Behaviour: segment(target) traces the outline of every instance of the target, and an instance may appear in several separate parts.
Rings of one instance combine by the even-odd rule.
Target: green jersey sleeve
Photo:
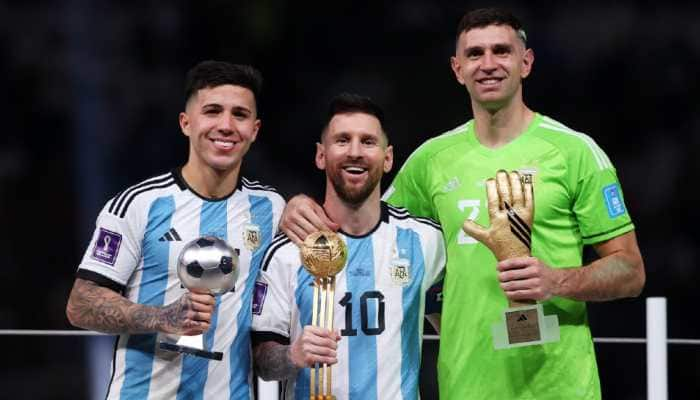
[[[584,244],[592,244],[605,241],[635,229],[624,202],[622,190],[615,170],[605,153],[591,140],[591,150],[580,155],[578,176],[580,177],[576,185],[573,210],[578,220],[582,239]]]

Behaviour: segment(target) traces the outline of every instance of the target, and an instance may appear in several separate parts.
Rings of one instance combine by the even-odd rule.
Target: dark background
[[[256,65],[266,78],[260,103],[263,128],[244,165],[249,174],[277,187],[287,195],[302,192],[321,194],[323,179],[313,165],[314,145],[328,98],[344,90],[368,94],[385,107],[398,167],[421,142],[471,118],[467,93],[454,79],[447,60],[454,52],[455,27],[465,10],[492,4],[508,6],[523,20],[535,58],[533,73],[525,84],[525,101],[532,108],[594,137],[616,165],[646,263],[647,285],[640,299],[589,305],[591,325],[595,337],[644,337],[644,297],[668,297],[668,335],[673,338],[700,338],[697,308],[698,207],[696,203],[700,117],[698,102],[700,59],[700,5],[668,2],[502,2],[498,3],[404,0],[389,2],[339,2],[314,5],[288,1],[206,2],[49,0],[0,3],[0,79],[3,134],[0,138],[0,250],[4,258],[0,270],[0,329],[69,329],[64,310],[75,271],[94,226],[95,217],[105,201],[122,188],[184,163],[188,145],[176,122],[183,105],[182,88],[185,71],[201,59],[216,59]],[[2,397],[36,399],[79,399],[88,397],[88,366],[82,338],[35,338],[2,336],[4,350],[0,370]],[[605,399],[646,399],[646,360],[644,344],[596,344]],[[688,345],[669,345],[669,384],[671,399],[695,399],[700,389],[700,348]],[[425,376],[432,376],[434,345],[426,345]],[[435,398],[426,382],[424,399]]]

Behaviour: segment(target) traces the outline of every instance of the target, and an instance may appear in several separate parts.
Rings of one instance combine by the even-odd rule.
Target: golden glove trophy
[[[304,267],[315,279],[313,289],[312,325],[333,331],[335,277],[345,266],[347,258],[347,246],[338,234],[328,231],[319,231],[308,236],[301,245],[301,255]],[[336,400],[332,394],[332,374],[331,367],[324,363],[323,365],[316,364],[310,370],[310,400]]]
[[[531,231],[534,215],[534,204],[532,175],[500,170],[495,177],[486,181],[488,209],[491,225],[487,230],[469,219],[464,222],[463,231],[485,245],[492,251],[498,261],[518,257],[526,257],[531,255]],[[501,349],[547,343],[559,340],[559,329],[557,315],[544,316],[542,305],[533,300],[515,301],[509,299],[509,308],[505,310],[502,322],[493,325],[491,330],[495,349]]]

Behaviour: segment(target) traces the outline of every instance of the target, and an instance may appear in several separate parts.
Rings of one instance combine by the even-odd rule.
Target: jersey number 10
[[[363,293],[360,298],[361,318],[361,328],[364,334],[368,336],[381,334],[385,329],[385,306],[383,294],[379,291],[368,291]],[[357,329],[353,329],[353,315],[352,292],[346,292],[344,296],[338,303],[345,308],[345,328],[341,330],[341,336],[357,336]],[[368,301],[371,299],[376,299],[377,308],[376,317],[376,327],[370,327],[369,322]]]

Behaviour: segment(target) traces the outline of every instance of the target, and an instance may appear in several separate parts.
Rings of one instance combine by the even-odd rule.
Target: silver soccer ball
[[[215,295],[226,293],[234,288],[238,275],[239,260],[236,251],[223,240],[213,236],[203,236],[186,244],[178,257],[177,273],[180,280],[186,288],[208,289]]]

